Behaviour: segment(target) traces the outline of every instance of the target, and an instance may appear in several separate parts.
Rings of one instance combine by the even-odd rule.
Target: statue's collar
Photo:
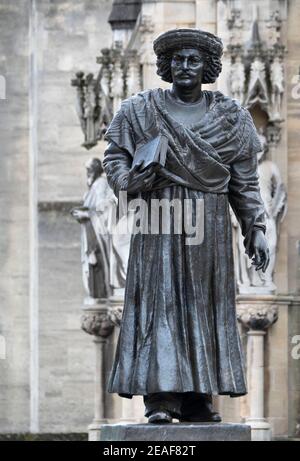
[[[213,124],[213,125],[221,123],[223,129],[231,131],[231,130],[237,121],[241,113],[241,107],[238,101],[226,96],[221,91],[213,91],[203,90],[207,96],[209,101],[207,110],[203,117],[196,123],[190,126],[189,129],[206,130]],[[172,120],[173,124],[179,127],[183,127],[180,123],[173,120],[166,107],[165,97],[167,90],[159,88],[150,91],[149,93],[150,99],[154,99],[154,104],[161,114],[169,120]]]
[[[213,112],[218,103],[223,97],[222,93],[218,91],[214,92],[213,91],[203,90],[203,92],[207,98],[208,102],[208,106],[207,110],[201,119],[197,122],[189,126],[188,128],[191,129],[197,128],[202,125],[207,123],[207,116]],[[175,121],[172,116],[167,109],[166,104],[166,95],[169,90],[165,89],[158,88],[151,91],[151,97],[154,99],[156,107],[158,108],[162,115],[168,119],[171,119],[174,125],[178,126],[178,127],[183,125],[179,122]]]

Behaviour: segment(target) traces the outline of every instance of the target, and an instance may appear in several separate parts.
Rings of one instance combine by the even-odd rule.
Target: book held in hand
[[[158,168],[161,166],[165,166],[168,145],[168,141],[165,135],[159,135],[147,142],[137,149],[133,159],[132,168],[136,165],[142,165],[141,170],[148,168],[151,166],[155,166]]]

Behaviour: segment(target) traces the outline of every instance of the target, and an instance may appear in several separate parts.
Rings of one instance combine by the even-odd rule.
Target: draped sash
[[[173,184],[178,184],[205,192],[223,193],[228,191],[228,184],[230,180],[230,164],[245,148],[247,141],[244,137],[245,127],[247,123],[247,111],[235,101],[225,97],[222,93],[205,91],[210,101],[208,109],[206,113],[199,122],[190,126],[186,126],[176,121],[166,109],[165,100],[165,90],[157,89],[141,92],[134,97],[123,101],[120,111],[115,117],[106,134],[106,139],[112,141],[125,150],[133,157],[137,146],[142,145],[161,132],[168,138],[168,148],[166,166],[160,170],[159,175],[153,185],[153,190]]]

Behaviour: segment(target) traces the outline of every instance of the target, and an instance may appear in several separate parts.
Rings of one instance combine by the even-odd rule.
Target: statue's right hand
[[[73,209],[71,212],[72,216],[80,223],[81,223],[89,219],[89,215],[87,211],[85,211],[78,209]]]
[[[128,173],[126,187],[126,191],[131,194],[136,193],[140,191],[146,191],[151,188],[151,186],[156,176],[156,174],[153,168],[154,167],[150,167],[142,171],[141,172],[142,165],[135,165]]]

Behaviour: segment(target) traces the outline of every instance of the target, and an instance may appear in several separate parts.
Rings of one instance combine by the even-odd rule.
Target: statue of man
[[[152,200],[191,201],[190,214],[187,218],[196,219],[197,201],[203,201],[204,239],[194,246],[186,244],[186,232],[152,233],[132,233],[127,275],[123,316],[115,358],[108,385],[108,391],[130,399],[134,395],[144,395],[145,415],[150,423],[170,423],[174,417],[181,422],[220,421],[220,416],[212,409],[212,395],[242,396],[247,393],[242,352],[236,319],[235,288],[231,222],[229,208],[230,204],[242,228],[245,250],[258,270],[266,270],[269,259],[265,233],[264,207],[260,194],[257,171],[257,153],[261,147],[250,113],[237,102],[217,91],[203,90],[202,84],[215,82],[221,70],[222,41],[212,34],[198,29],[176,29],[165,32],[154,41],[154,51],[157,56],[157,72],[163,80],[172,83],[172,88],[164,90],[159,88],[142,92],[124,101],[106,133],[106,138],[109,142],[103,162],[108,181],[116,194],[125,190],[129,196],[143,198],[151,208]],[[168,141],[166,163],[159,168],[151,163],[145,169],[141,163],[131,164],[138,149],[159,135],[163,135]]]
[[[72,215],[81,225],[81,254],[83,274],[83,281],[86,292],[90,298],[107,298],[111,295],[110,278],[110,272],[109,255],[110,251],[109,216],[110,207],[114,199],[113,194],[107,183],[105,176],[103,176],[104,171],[100,160],[96,158],[92,158],[86,164],[88,190],[84,198],[83,207],[72,209]]]

